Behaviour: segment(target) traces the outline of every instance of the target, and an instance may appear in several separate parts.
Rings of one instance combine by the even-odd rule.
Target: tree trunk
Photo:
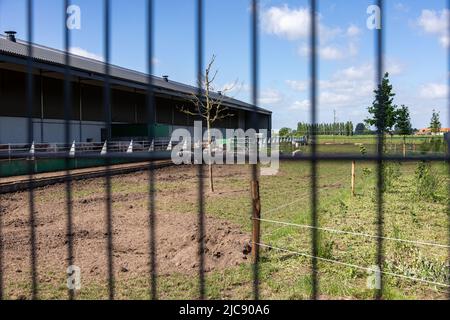
[[[210,122],[208,118],[207,120],[207,127],[208,139],[209,157],[209,178],[210,192],[213,193],[214,193],[213,171],[212,164],[212,148],[211,139]]]
[[[352,196],[354,196],[356,195],[355,190],[355,184],[356,174],[355,172],[356,162],[354,159],[352,162],[351,179],[351,188]]]
[[[406,138],[404,135],[403,140],[403,156],[405,159],[406,155]]]

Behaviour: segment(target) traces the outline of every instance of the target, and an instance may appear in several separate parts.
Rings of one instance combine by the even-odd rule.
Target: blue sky
[[[386,27],[386,68],[390,73],[396,96],[395,103],[409,105],[412,115],[413,127],[427,127],[433,109],[440,111],[443,125],[449,127],[446,100],[448,90],[446,52],[449,43],[445,24],[448,14],[445,10],[445,0],[389,0],[385,11]],[[375,1],[357,0],[319,0],[320,39],[320,76],[319,121],[332,122],[334,109],[339,121],[362,122],[367,116],[367,109],[373,99],[374,32],[366,27],[367,9]],[[260,8],[261,57],[260,64],[260,106],[273,110],[273,128],[278,129],[284,126],[295,127],[298,121],[309,122],[308,75],[308,1],[292,1],[262,0]],[[205,59],[216,53],[216,66],[219,72],[216,82],[216,90],[233,87],[228,94],[244,101],[250,101],[250,21],[249,0],[205,0]],[[153,60],[155,75],[169,75],[171,79],[190,84],[195,84],[195,0],[155,0],[155,52]],[[128,68],[142,71],[146,71],[145,14],[145,0],[112,0],[112,63]],[[81,29],[71,31],[73,52],[99,59],[103,57],[103,0],[73,0],[81,9]],[[64,21],[62,0],[35,0],[34,42],[56,48],[63,48],[63,31]],[[18,38],[26,39],[25,0],[0,0],[0,31],[11,29],[18,31]]]

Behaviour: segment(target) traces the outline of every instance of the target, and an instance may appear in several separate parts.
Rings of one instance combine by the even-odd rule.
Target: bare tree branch
[[[202,81],[202,88],[204,92],[203,96],[199,97],[196,93],[192,93],[190,99],[197,112],[194,112],[190,109],[183,106],[178,108],[182,113],[194,116],[199,116],[207,121],[208,129],[210,129],[215,121],[234,116],[232,113],[225,113],[229,108],[223,105],[224,99],[228,98],[225,93],[231,91],[236,86],[237,82],[236,80],[232,86],[223,90],[221,94],[217,97],[212,97],[213,89],[213,84],[218,74],[217,69],[212,75],[211,71],[217,56],[213,55],[205,71],[204,78]]]

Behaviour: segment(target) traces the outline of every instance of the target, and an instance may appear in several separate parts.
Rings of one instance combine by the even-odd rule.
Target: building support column
[[[79,77],[78,81],[79,87],[79,134],[80,142],[83,142],[82,129],[82,121],[83,117],[82,108],[82,84]]]
[[[44,100],[43,83],[43,79],[42,70],[40,70],[40,129],[41,143],[44,143]]]
[[[138,119],[137,104],[137,91],[138,90],[134,89],[134,123],[136,124],[138,123]]]

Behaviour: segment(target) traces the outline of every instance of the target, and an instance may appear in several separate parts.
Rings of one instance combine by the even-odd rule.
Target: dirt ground
[[[197,167],[171,167],[155,171],[155,177],[158,182],[156,226],[157,234],[157,272],[161,275],[177,273],[194,274],[198,271],[198,217],[191,212],[168,211],[165,205],[175,202],[195,206],[197,202]],[[140,276],[148,277],[150,268],[149,247],[148,172],[112,177],[113,185],[112,209],[113,215],[113,253],[115,278],[125,279]],[[74,265],[81,267],[82,282],[104,282],[107,277],[107,235],[104,178],[76,182],[73,183],[73,223]],[[35,190],[35,219],[37,259],[39,282],[52,283],[64,278],[68,266],[67,251],[67,219],[65,185],[61,184]],[[28,204],[29,192],[0,195],[0,207],[3,256],[3,276],[5,284],[30,282],[30,230]],[[250,260],[247,252],[250,235],[243,232],[236,226],[223,219],[206,216],[205,258],[205,271],[208,272],[246,263]],[[218,170],[217,181],[230,177],[245,177],[245,168],[234,166],[226,170]],[[237,192],[221,188],[221,193]]]

